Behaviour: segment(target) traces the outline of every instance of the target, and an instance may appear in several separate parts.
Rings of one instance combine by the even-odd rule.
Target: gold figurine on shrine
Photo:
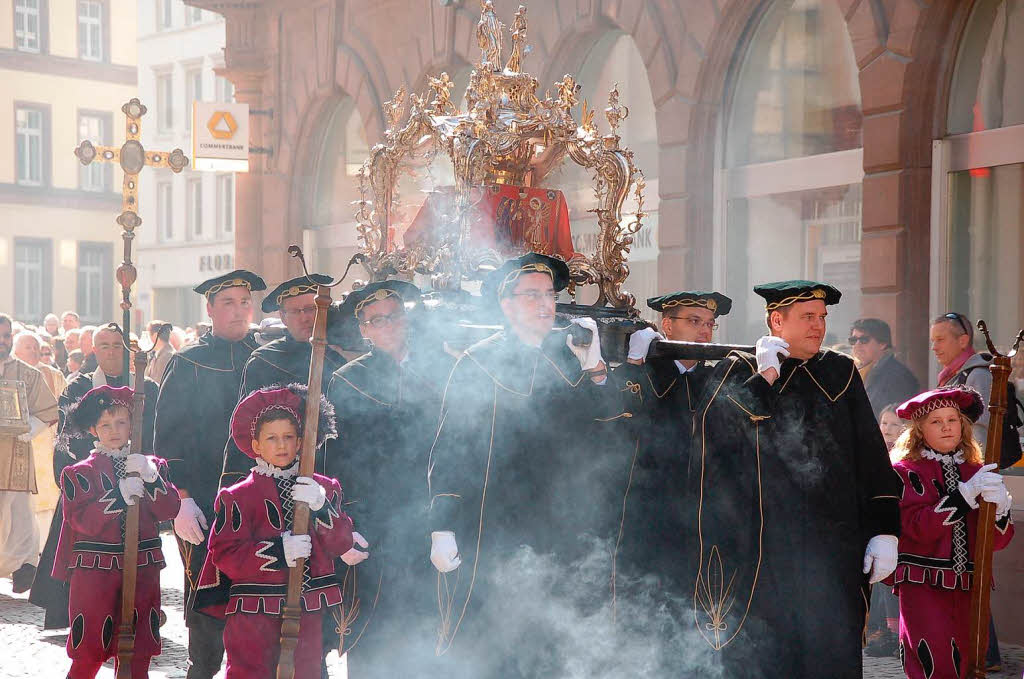
[[[567,74],[540,98],[538,80],[521,69],[527,46],[527,10],[520,5],[506,40],[504,25],[495,15],[491,0],[481,0],[481,17],[475,33],[482,53],[471,75],[460,107],[452,99],[453,83],[446,72],[429,79],[428,93],[407,95],[402,87],[384,107],[387,128],[383,142],[374,146],[359,173],[361,199],[356,202],[357,230],[371,277],[430,275],[435,289],[461,289],[464,281],[475,280],[507,258],[529,250],[565,259],[571,272],[570,294],[582,285],[597,285],[596,306],[610,306],[632,315],[635,298],[622,288],[629,271],[626,261],[634,235],[642,226],[644,178],[618,134],[618,126],[629,113],[613,87],[605,113],[610,130],[601,136],[594,122],[594,112],[584,100],[579,119],[574,116],[580,85]],[[597,252],[592,258],[574,250],[566,198],[557,187],[556,170],[566,161],[592,171],[599,229]],[[631,195],[637,204],[635,214],[623,216],[623,204]],[[506,42],[512,45],[506,62],[504,52]]]

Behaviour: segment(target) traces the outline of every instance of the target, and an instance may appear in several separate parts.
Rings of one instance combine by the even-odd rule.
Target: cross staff
[[[132,262],[131,243],[134,237],[134,230],[143,223],[138,214],[138,175],[145,166],[167,168],[178,174],[188,165],[189,160],[180,149],[175,149],[169,153],[160,151],[146,151],[139,140],[141,132],[141,119],[148,111],[138,98],[133,98],[121,108],[126,117],[126,141],[120,147],[104,146],[95,146],[88,140],[83,140],[74,152],[84,167],[94,162],[118,163],[123,171],[122,211],[115,221],[123,228],[122,236],[124,247],[123,261],[115,274],[122,291],[122,326],[126,341],[130,334],[131,288],[137,278],[137,271]],[[125,351],[124,374],[129,374],[129,353]]]
[[[147,110],[138,98],[133,98],[121,107],[126,117],[126,140],[121,147],[95,146],[88,140],[83,140],[74,152],[84,167],[95,161],[118,163],[123,171],[122,211],[115,221],[122,227],[123,261],[116,271],[116,279],[121,286],[123,319],[123,341],[128,343],[130,336],[131,289],[137,278],[137,271],[132,261],[132,243],[135,229],[143,223],[138,214],[138,174],[145,167],[166,167],[178,174],[188,163],[188,159],[179,148],[167,153],[160,151],[146,151],[139,140],[141,129],[141,119]],[[131,675],[131,663],[134,650],[134,630],[131,622],[134,609],[137,575],[139,501],[128,508],[125,518],[121,604],[121,623],[118,633],[117,656],[117,679],[129,679]],[[131,351],[125,351],[123,373],[128,378],[131,353],[136,357],[135,404],[132,425],[132,453],[142,453],[142,415],[144,407],[145,354],[133,342]]]

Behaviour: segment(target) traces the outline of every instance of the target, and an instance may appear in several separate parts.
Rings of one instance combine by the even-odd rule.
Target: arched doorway
[[[619,128],[622,145],[634,151],[634,163],[645,175],[647,184],[644,209],[647,213],[641,231],[636,234],[628,260],[631,273],[624,288],[636,296],[640,311],[648,311],[643,300],[658,293],[657,267],[658,245],[658,145],[654,101],[643,58],[631,36],[621,31],[612,30],[606,32],[593,42],[578,65],[570,64],[566,71],[575,74],[582,88],[579,97],[581,102],[586,101],[589,108],[596,111],[595,121],[602,132],[608,131],[603,111],[607,104],[609,90],[617,84],[621,100],[629,109],[629,116]],[[569,208],[575,250],[592,257],[596,251],[598,230],[596,214],[587,211],[596,206],[594,195],[594,182],[589,172],[567,160],[557,172],[546,180],[547,185],[564,191]],[[630,222],[637,207],[631,196],[623,207],[623,217]],[[591,302],[597,291],[584,290],[578,299],[582,302]],[[579,117],[581,104],[573,113]]]
[[[364,126],[353,99],[346,97],[339,101],[325,117],[319,149],[310,179],[311,185],[305,193],[309,198],[304,210],[305,220],[303,227],[304,252],[312,253],[312,258],[307,260],[316,270],[340,275],[350,257],[358,251],[353,201],[359,200],[358,171],[370,152]]]
[[[733,312],[723,323],[724,336],[732,340],[751,339],[764,333],[764,307],[750,292],[757,283],[796,277],[829,281],[844,291],[842,302],[830,311],[828,344],[837,343],[860,313],[861,183],[863,177],[862,120],[858,69],[843,13],[835,0],[785,0],[772,3],[757,17],[750,38],[737,57],[727,90],[715,192],[715,286],[735,298]]]

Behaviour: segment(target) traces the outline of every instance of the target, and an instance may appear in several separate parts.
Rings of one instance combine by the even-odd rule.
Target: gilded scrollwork
[[[490,0],[481,0],[481,16],[476,33],[482,54],[465,93],[466,110],[461,112],[451,99],[452,82],[445,72],[429,80],[429,96],[408,96],[404,87],[383,107],[387,128],[382,142],[373,147],[358,176],[361,199],[355,202],[358,236],[371,276],[427,274],[437,286],[459,288],[463,279],[479,276],[480,270],[501,261],[502,253],[470,249],[471,217],[480,199],[480,187],[493,184],[536,186],[566,158],[592,173],[599,233],[596,253],[590,257],[578,252],[568,260],[572,279],[570,293],[581,286],[596,285],[599,292],[595,305],[608,305],[634,312],[635,297],[622,289],[629,272],[627,261],[634,235],[643,224],[644,177],[634,163],[632,151],[622,146],[618,130],[629,109],[620,103],[617,86],[610,93],[605,113],[611,132],[600,137],[592,110],[585,101],[578,121],[572,113],[579,104],[580,85],[571,74],[552,84],[553,95],[537,96],[538,80],[521,69],[526,52],[527,12],[521,6],[511,27],[511,55],[502,69],[503,24],[497,19]],[[454,179],[453,198],[443,217],[449,224],[432,243],[407,245],[393,234],[401,198],[397,193],[401,177],[428,163],[434,156],[448,159]],[[623,204],[631,195],[638,208],[631,218],[622,216]],[[538,228],[528,228],[527,245],[537,247]]]

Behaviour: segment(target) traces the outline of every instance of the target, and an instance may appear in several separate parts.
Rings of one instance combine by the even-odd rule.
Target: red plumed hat
[[[292,415],[299,424],[301,437],[304,420],[307,386],[300,384],[291,384],[287,386],[273,385],[253,392],[241,400],[235,408],[231,421],[231,436],[238,448],[253,460],[259,457],[252,448],[252,441],[255,437],[257,420],[264,414],[275,409]],[[333,406],[321,395],[317,440],[317,446],[322,445],[326,439],[337,437]]]
[[[973,422],[977,421],[984,411],[984,401],[980,393],[970,387],[959,386],[947,388],[941,388],[921,393],[903,403],[896,411],[898,417],[908,420],[917,420],[937,409],[945,407],[951,407],[956,408]]]

